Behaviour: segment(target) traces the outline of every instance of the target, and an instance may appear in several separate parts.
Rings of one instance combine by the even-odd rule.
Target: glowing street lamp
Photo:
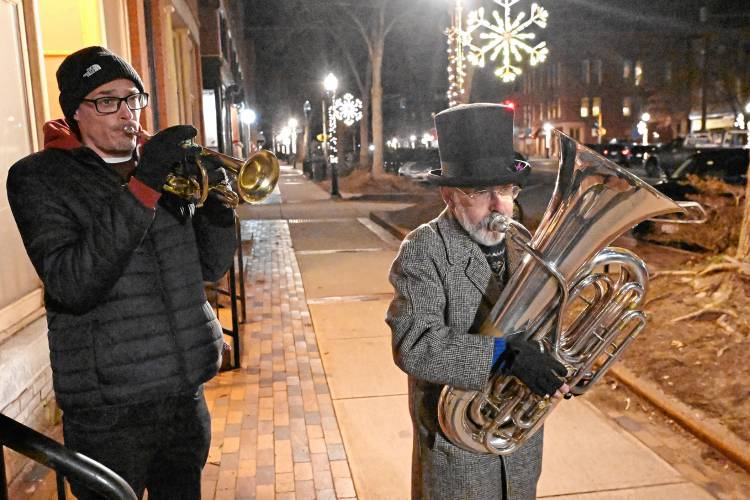
[[[242,122],[248,126],[253,124],[256,122],[257,116],[256,112],[250,108],[243,108],[240,113],[240,117]]]

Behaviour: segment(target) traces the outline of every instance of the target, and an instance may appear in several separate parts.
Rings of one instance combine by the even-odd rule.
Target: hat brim
[[[515,172],[514,167],[508,167],[507,172],[498,172],[499,175],[489,178],[463,177],[456,176],[448,177],[442,176],[442,169],[437,169],[433,170],[426,176],[426,180],[431,183],[439,186],[454,187],[488,187],[509,184],[524,186],[532,168],[528,164],[521,170]]]

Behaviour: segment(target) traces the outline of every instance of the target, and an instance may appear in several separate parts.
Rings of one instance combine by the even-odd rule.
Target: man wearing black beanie
[[[206,461],[210,442],[210,419],[203,393],[203,384],[217,374],[223,342],[221,326],[206,299],[202,281],[217,281],[229,267],[236,244],[233,209],[210,197],[201,209],[161,190],[175,164],[185,161],[184,142],[195,137],[197,130],[189,125],[174,126],[157,133],[141,147],[140,112],[149,102],[142,80],[131,65],[103,47],[88,47],[67,56],[56,73],[64,119],[45,124],[45,149],[19,161],[10,169],[7,184],[9,202],[31,261],[44,284],[53,382],[57,402],[62,410],[65,445],[105,465],[124,478],[140,498],[147,489],[151,499],[200,499],[200,475]],[[72,489],[79,499],[100,498],[97,493],[73,482]]]

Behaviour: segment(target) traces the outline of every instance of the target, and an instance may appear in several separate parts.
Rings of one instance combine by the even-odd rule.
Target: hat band
[[[444,177],[471,177],[479,179],[494,178],[507,173],[507,169],[512,169],[513,162],[513,158],[486,158],[467,161],[441,161],[441,175]]]

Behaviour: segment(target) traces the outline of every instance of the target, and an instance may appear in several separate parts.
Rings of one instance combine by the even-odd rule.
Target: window
[[[594,66],[593,70],[595,79],[597,85],[601,85],[602,83],[602,59],[598,59],[594,61]]]
[[[0,81],[0,89],[4,98],[0,104],[0,123],[4,123],[0,137],[0,181],[4,187],[10,166],[36,149],[34,129],[35,112],[31,95],[27,90],[39,84],[32,81],[25,45],[31,42],[27,36],[23,22],[21,2],[0,2],[0,59],[4,62],[3,71],[4,77]],[[2,231],[2,247],[0,251],[0,275],[3,279],[0,291],[0,343],[15,332],[22,319],[42,307],[42,293],[39,279],[27,255],[4,192],[0,199],[0,227]]]
[[[571,127],[569,133],[570,131],[570,137],[575,140],[580,142],[581,140],[581,129],[578,127]]]
[[[642,84],[643,76],[643,70],[641,61],[636,61],[635,68],[635,85],[638,86]]]
[[[589,59],[585,59],[582,63],[582,79],[584,83],[589,84],[590,84],[590,61]]]
[[[599,116],[601,108],[601,98],[599,97],[594,97],[592,103],[591,114],[594,118],[595,117]]]
[[[622,109],[622,113],[624,117],[628,117],[631,116],[632,110],[632,105],[631,98],[627,97],[626,96],[623,100]]]
[[[623,79],[626,80],[630,79],[632,74],[632,62],[628,60],[625,60],[623,64]]]
[[[580,116],[584,118],[589,116],[589,99],[590,98],[586,97],[581,99],[580,114]]]

